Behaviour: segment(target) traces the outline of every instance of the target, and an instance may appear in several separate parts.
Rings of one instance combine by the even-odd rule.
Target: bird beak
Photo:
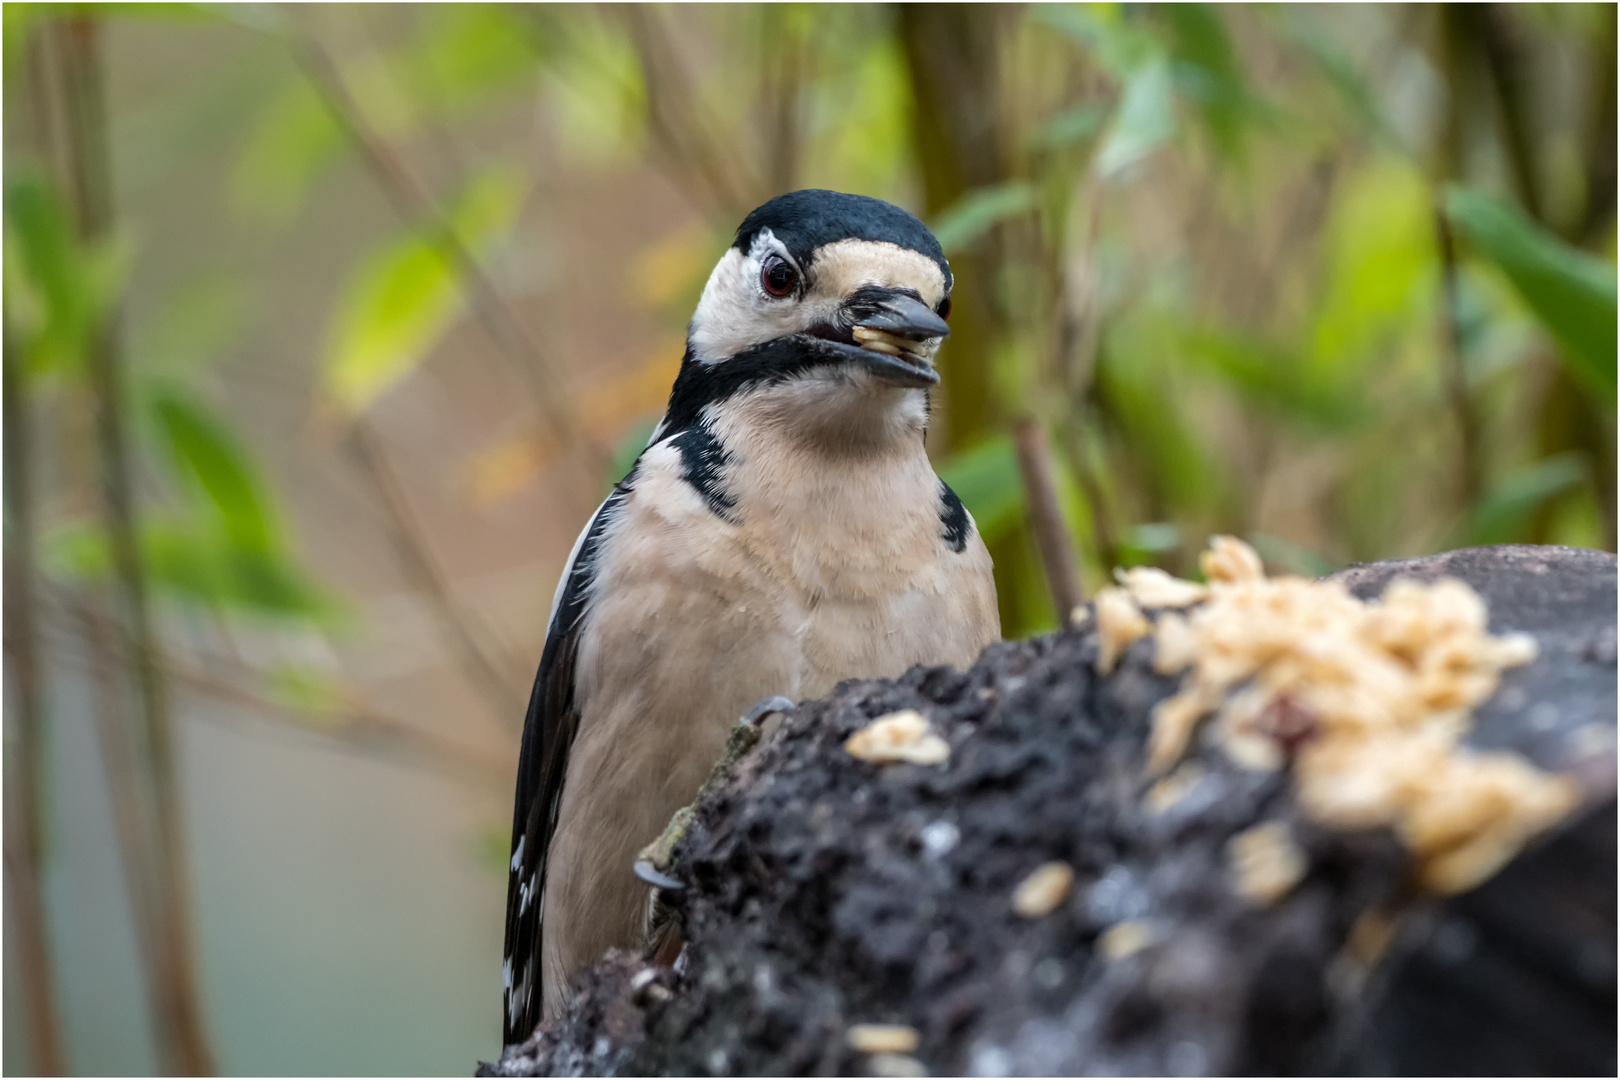
[[[936,385],[939,379],[930,359],[939,340],[949,335],[949,327],[942,318],[915,297],[904,293],[865,289],[846,306],[854,320],[850,332],[854,344],[867,355],[862,358],[866,367],[879,378],[898,386],[921,387]]]

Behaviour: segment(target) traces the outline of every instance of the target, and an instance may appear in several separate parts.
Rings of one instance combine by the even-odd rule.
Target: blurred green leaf
[[[1616,391],[1617,321],[1617,291],[1615,267],[1569,246],[1516,210],[1475,191],[1454,187],[1446,193],[1445,213],[1507,276],[1546,329],[1564,346],[1563,352],[1573,372],[1612,404]]]
[[[461,284],[440,250],[420,235],[412,234],[392,242],[362,262],[350,279],[337,306],[327,337],[326,389],[333,400],[346,412],[361,413],[381,394],[416,368],[458,318],[464,305]],[[476,256],[486,250],[513,223],[521,206],[525,189],[521,178],[504,169],[491,169],[472,182],[449,220],[462,243]]]
[[[81,244],[62,198],[35,171],[20,168],[5,184],[7,302],[21,331],[33,339],[30,363],[34,370],[53,370],[81,363],[99,315],[121,287],[131,259],[129,245],[115,241],[90,249]]]
[[[1082,141],[1090,137],[1100,129],[1107,117],[1106,110],[1095,102],[1081,104],[1059,114],[1048,121],[1037,130],[1033,140],[1036,146],[1055,147]]]
[[[251,462],[232,432],[198,403],[171,386],[155,392],[150,403],[178,479],[184,487],[204,498],[216,513],[226,536],[234,546],[260,553],[271,553],[278,547],[277,527]]]
[[[1524,526],[1532,515],[1547,501],[1583,483],[1588,473],[1581,453],[1572,451],[1542,460],[1513,471],[1493,486],[1480,500],[1471,513],[1465,541],[1469,546],[1510,542],[1523,535]]]
[[[1011,532],[1023,517],[1025,496],[1014,443],[1010,435],[999,435],[954,455],[939,465],[937,472],[958,496],[971,514],[978,530],[987,543],[992,543]]]
[[[1106,71],[1117,78],[1127,78],[1161,50],[1152,37],[1126,18],[1119,5],[1055,3],[1032,5],[1032,17],[1062,32],[1085,47]]]
[[[1121,101],[1108,134],[1097,156],[1096,167],[1102,177],[1114,175],[1143,159],[1169,140],[1175,131],[1175,119],[1172,71],[1170,63],[1165,58],[1156,58],[1137,69],[1125,84]]]
[[[313,183],[323,170],[339,159],[346,141],[344,132],[314,89],[301,77],[293,77],[266,106],[254,125],[232,175],[232,199],[239,209],[275,223],[285,222],[302,206]]]
[[[1223,152],[1230,156],[1241,154],[1243,126],[1253,110],[1224,22],[1214,5],[1202,3],[1164,4],[1154,10],[1169,23],[1177,82],[1188,95],[1198,102],[1205,121]]]
[[[1215,372],[1240,393],[1281,420],[1330,432],[1347,430],[1364,419],[1364,399],[1350,387],[1343,386],[1304,365],[1305,358],[1235,333],[1210,332],[1191,335],[1186,339],[1186,355]]]
[[[947,254],[968,248],[1000,221],[1028,210],[1035,205],[1037,196],[1033,187],[1024,181],[1008,181],[1003,183],[969,191],[940,216],[932,231]]]
[[[410,62],[418,90],[433,101],[440,113],[464,113],[535,69],[536,58],[533,49],[525,42],[523,29],[515,23],[519,17],[500,4],[462,3],[420,6],[422,25],[416,36],[420,53]]]
[[[217,529],[186,519],[147,514],[140,528],[140,545],[147,577],[161,597],[207,609],[277,620],[331,622],[341,617],[341,609],[325,592],[312,584],[298,569],[276,553],[239,547]],[[49,575],[65,581],[92,582],[105,580],[110,574],[111,561],[103,529],[93,523],[80,523],[60,529],[45,538],[41,546],[42,562]]]
[[[1439,273],[1429,184],[1413,163],[1395,156],[1372,159],[1339,187],[1326,233],[1326,278],[1315,291],[1320,306],[1309,334],[1307,362],[1319,376],[1349,388],[1368,381],[1368,359],[1387,349],[1393,338],[1420,332],[1432,340],[1433,328],[1420,320],[1431,318],[1438,293]]]

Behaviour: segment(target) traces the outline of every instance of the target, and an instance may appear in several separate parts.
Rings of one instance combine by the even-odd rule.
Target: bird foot
[[[742,717],[729,734],[724,750],[693,802],[677,811],[658,838],[638,853],[633,870],[639,879],[661,890],[680,891],[685,885],[668,874],[673,868],[674,849],[687,832],[695,816],[696,805],[710,789],[724,777],[760,740],[764,722],[771,715],[791,710],[795,704],[787,698],[779,695],[760,701]]]

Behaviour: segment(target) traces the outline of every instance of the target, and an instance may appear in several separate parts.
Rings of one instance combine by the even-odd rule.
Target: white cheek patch
[[[729,359],[758,344],[797,333],[831,320],[851,293],[864,286],[914,290],[930,308],[937,307],[945,293],[945,278],[939,266],[929,257],[886,241],[840,240],[819,249],[809,270],[810,288],[802,297],[774,298],[766,295],[758,280],[762,262],[771,252],[782,250],[768,230],[762,230],[747,254],[730,248],[712,271],[690,325],[688,338],[698,362],[715,363]]]

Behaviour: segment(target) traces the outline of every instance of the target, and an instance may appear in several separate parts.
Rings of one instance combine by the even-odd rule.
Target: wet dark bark
[[[1510,673],[1478,715],[1473,745],[1520,750],[1540,766],[1576,774],[1587,801],[1563,827],[1473,892],[1442,901],[1412,889],[1403,848],[1389,833],[1329,833],[1300,818],[1285,775],[1245,772],[1200,749],[1205,778],[1167,811],[1144,805],[1143,745],[1149,709],[1174,688],[1150,669],[1151,644],[1138,642],[1111,676],[1096,675],[1097,638],[1088,628],[989,649],[970,672],[918,668],[897,681],[850,681],[826,701],[805,703],[703,800],[672,872],[687,888],[670,896],[689,943],[678,969],[656,968],[645,957],[618,953],[584,975],[570,1011],[488,1070],[498,1075],[871,1073],[920,1065],[937,1074],[1612,1074],[1615,1067],[1615,557],[1567,548],[1495,547],[1349,569],[1342,576],[1358,594],[1376,595],[1395,574],[1460,576],[1487,597],[1494,630],[1534,633],[1541,658]],[[1274,906],[1256,906],[1234,893],[1225,859],[1226,841],[1260,821],[1285,821],[1310,860],[1307,876]],[[946,766],[872,765],[842,752],[841,741],[873,717],[902,708],[921,709],[953,746]],[[1060,858],[1075,868],[1074,892],[1051,915],[1027,920],[1011,910],[1012,890],[1036,866]],[[846,1044],[852,1023],[908,1024],[920,1035],[913,1061],[869,1058]],[[1141,950],[1108,960],[1098,939],[1124,921],[1148,931]],[[1368,944],[1384,919],[1395,929],[1385,948]]]

